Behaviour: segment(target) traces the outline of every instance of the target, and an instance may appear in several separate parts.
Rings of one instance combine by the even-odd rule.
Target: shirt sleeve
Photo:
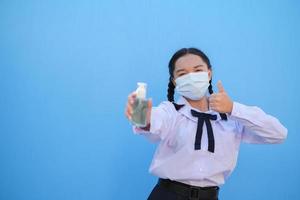
[[[287,130],[279,121],[279,120],[274,117],[267,114],[259,108],[254,106],[248,106],[235,102],[233,104],[233,109],[230,116],[232,118],[237,122],[237,126],[238,130],[241,134],[243,142],[248,143],[254,143],[258,144],[269,143],[282,143],[287,136]]]
[[[133,132],[136,134],[144,135],[146,138],[153,142],[158,142],[164,139],[168,134],[171,128],[172,124],[172,119],[175,115],[173,106],[171,102],[163,102],[157,107],[153,107],[151,111],[150,127],[149,131],[143,129],[135,126],[133,126]]]

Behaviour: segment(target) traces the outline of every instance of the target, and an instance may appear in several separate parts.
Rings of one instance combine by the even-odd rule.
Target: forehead
[[[181,57],[176,61],[175,65],[175,69],[181,69],[191,67],[193,67],[201,64],[202,65],[207,66],[206,64],[200,56],[192,54],[188,54],[186,55],[185,55]]]

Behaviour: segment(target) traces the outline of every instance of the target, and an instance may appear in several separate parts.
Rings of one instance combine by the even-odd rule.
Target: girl
[[[158,141],[159,145],[153,158],[149,171],[160,178],[147,200],[218,200],[219,185],[222,185],[232,172],[236,165],[240,142],[253,143],[282,143],[287,135],[287,129],[275,118],[263,112],[260,108],[247,106],[231,100],[219,80],[217,84],[219,93],[213,93],[212,86],[212,69],[209,59],[202,51],[195,48],[182,48],[174,54],[169,63],[168,101],[163,102],[157,107],[151,107],[153,102],[149,101],[147,119],[148,125],[144,128],[134,127],[134,132],[145,136],[152,141]],[[132,114],[132,106],[136,96],[133,92],[128,98],[125,114],[130,121]],[[178,101],[174,103],[174,89],[179,95]]]

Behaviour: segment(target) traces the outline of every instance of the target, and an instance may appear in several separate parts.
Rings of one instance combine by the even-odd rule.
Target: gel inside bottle
[[[133,105],[132,122],[135,126],[140,127],[146,127],[147,125],[147,117],[148,105],[148,101],[146,98],[146,89],[147,85],[148,84],[139,82],[138,84],[137,82],[138,87],[136,90],[136,97],[135,101]]]

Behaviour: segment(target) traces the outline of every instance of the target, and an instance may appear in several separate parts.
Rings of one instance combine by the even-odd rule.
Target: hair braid
[[[209,82],[209,87],[208,88],[209,94],[213,94],[212,83],[212,78]]]
[[[174,102],[174,91],[175,87],[172,81],[172,77],[170,75],[168,86],[168,94],[167,95],[168,101],[173,102]]]

